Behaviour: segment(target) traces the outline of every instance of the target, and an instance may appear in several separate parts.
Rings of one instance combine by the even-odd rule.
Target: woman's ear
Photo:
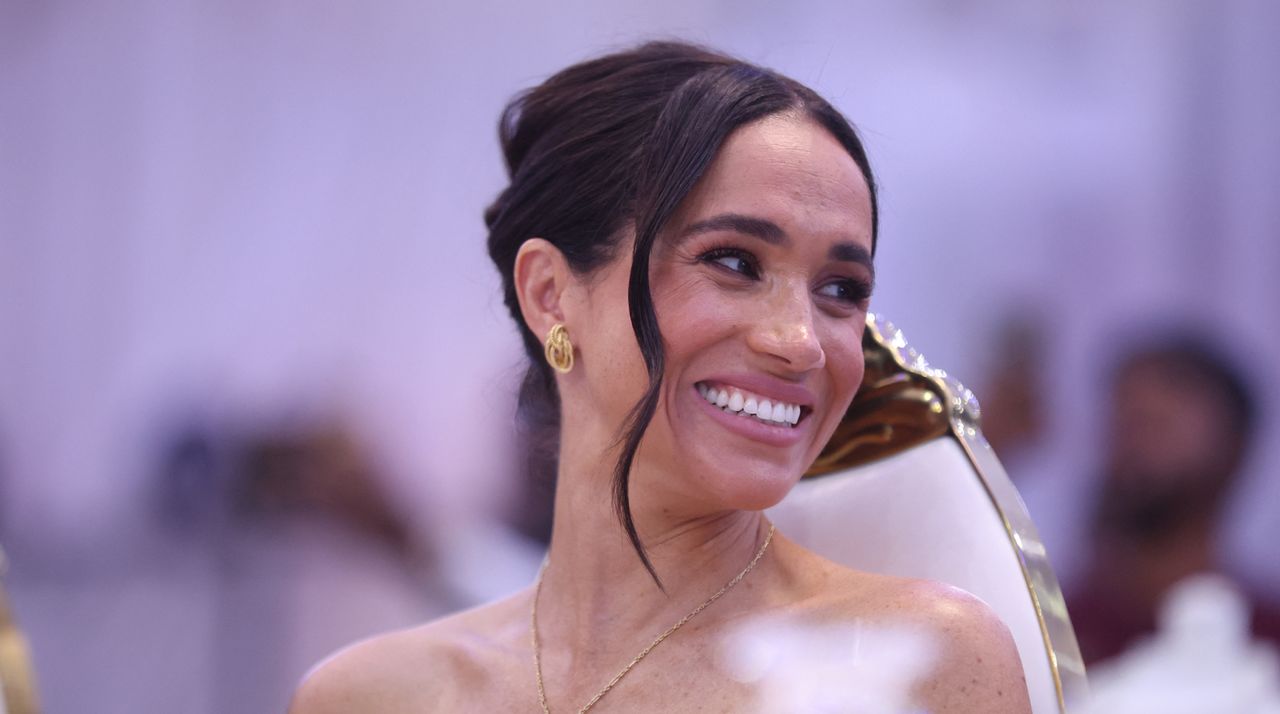
[[[572,278],[571,272],[563,253],[554,245],[542,238],[530,238],[519,247],[514,266],[514,285],[524,320],[534,334],[541,340],[549,332],[554,324],[565,322],[562,300]]]

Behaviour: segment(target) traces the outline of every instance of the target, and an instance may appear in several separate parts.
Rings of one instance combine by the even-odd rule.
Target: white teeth
[[[727,405],[728,409],[735,412],[740,412],[743,408],[745,400],[741,393],[735,390],[731,395]]]
[[[798,423],[802,411],[799,405],[787,404],[757,397],[744,395],[741,391],[731,388],[719,388],[699,383],[697,387],[700,394],[708,403],[744,417],[753,416],[760,420],[771,423],[794,425]]]

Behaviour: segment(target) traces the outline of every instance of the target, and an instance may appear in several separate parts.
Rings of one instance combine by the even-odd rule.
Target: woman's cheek
[[[827,364],[832,373],[831,377],[835,393],[833,401],[841,416],[857,392],[861,384],[865,369],[864,356],[862,349],[862,330],[837,332],[834,336],[827,351]]]
[[[662,304],[655,304],[665,339],[670,343],[679,333],[707,337],[712,333],[726,330],[747,320],[744,314],[749,301],[738,300],[706,279],[692,278],[681,282],[672,290],[666,293]],[[663,320],[663,315],[674,316],[671,320]]]

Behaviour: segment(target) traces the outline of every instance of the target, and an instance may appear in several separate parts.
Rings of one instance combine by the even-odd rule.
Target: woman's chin
[[[717,471],[706,473],[710,488],[718,497],[725,508],[735,510],[758,511],[773,507],[783,500],[798,480],[801,474],[797,471],[774,466],[770,468],[746,468],[730,471]]]

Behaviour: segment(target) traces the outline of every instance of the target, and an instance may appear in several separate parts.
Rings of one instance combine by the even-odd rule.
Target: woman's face
[[[825,445],[858,388],[863,374],[862,333],[874,275],[870,257],[872,230],[869,188],[860,171],[845,149],[825,130],[808,119],[786,114],[766,118],[736,130],[655,244],[651,261],[651,290],[666,349],[666,368],[660,403],[639,450],[633,488],[635,498],[667,490],[692,507],[760,509],[779,501]],[[648,382],[629,322],[627,300],[629,250],[597,276],[590,289],[590,337],[580,345],[591,388],[609,422],[620,423]]]

